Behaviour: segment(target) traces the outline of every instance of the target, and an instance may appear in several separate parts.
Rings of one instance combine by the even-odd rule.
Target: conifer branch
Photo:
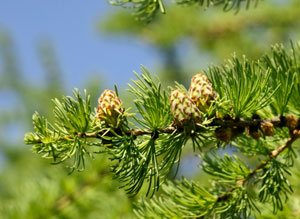
[[[135,1],[129,0],[107,0],[109,4],[122,7],[131,9],[133,11],[133,15],[139,20],[149,22],[155,17],[159,10],[163,15],[166,11],[163,0],[133,0]],[[260,0],[233,0],[235,1],[229,0],[177,0],[175,4],[182,5],[199,5],[207,8],[215,6],[223,6],[224,11],[236,10],[237,13],[242,7],[248,9],[252,5],[256,6]]]
[[[231,188],[226,192],[222,195],[217,198],[217,202],[226,201],[230,196],[230,195],[237,187],[242,186],[248,181],[257,173],[261,170],[265,168],[270,162],[272,160],[277,158],[279,154],[283,152],[283,151],[291,146],[300,136],[300,131],[295,129],[293,134],[293,132],[292,131],[290,139],[287,142],[276,149],[270,152],[268,158],[264,161],[260,163],[257,167],[250,171],[248,177],[245,178],[237,181],[235,186]]]
[[[248,119],[232,118],[228,117],[224,119],[217,118],[213,119],[211,123],[207,124],[207,126],[214,127],[218,126],[221,127],[230,127],[228,128],[237,127],[245,128],[250,127],[258,127],[262,124],[267,122],[271,123],[276,127],[288,127],[287,121],[291,116],[280,116],[269,119],[264,119],[260,118],[256,119]],[[127,136],[131,136],[135,138],[139,136],[148,135],[152,135],[156,132],[159,134],[170,134],[174,132],[181,132],[180,128],[176,127],[176,125],[172,125],[167,127],[156,130],[145,129],[130,129],[123,131]],[[86,133],[75,133],[74,136],[69,135],[61,137],[57,139],[53,139],[53,141],[69,139],[74,139],[74,137],[85,138],[94,138],[101,139],[107,137],[112,137],[112,133],[106,131]],[[300,119],[293,118],[297,121],[297,125],[295,128],[300,128]],[[40,140],[34,143],[38,144],[44,143]],[[120,134],[118,130],[115,130],[115,132]],[[197,133],[197,130],[194,131]]]
[[[289,150],[282,162],[277,160],[278,155],[290,147],[300,134],[299,107],[299,67],[300,48],[293,48],[293,55],[287,54],[281,46],[275,46],[272,51],[273,57],[265,56],[261,62],[249,62],[245,57],[241,60],[234,56],[226,65],[210,67],[207,74],[200,73],[192,77],[190,89],[178,84],[169,92],[162,88],[159,80],[154,80],[148,70],[142,66],[142,74],[136,74],[137,78],[130,87],[130,91],[135,95],[136,116],[125,110],[117,91],[105,90],[99,98],[96,113],[91,113],[90,97],[85,91],[85,98],[75,89],[74,94],[75,98],[64,96],[62,100],[54,99],[55,123],[51,123],[37,113],[33,114],[33,123],[35,132],[26,134],[25,143],[33,145],[33,151],[40,154],[45,158],[52,159],[55,164],[69,160],[73,160],[72,170],[84,168],[86,155],[92,157],[96,153],[108,153],[112,162],[112,172],[129,194],[136,195],[144,185],[148,186],[147,194],[151,196],[160,188],[175,165],[179,165],[182,151],[190,139],[194,150],[198,149],[202,150],[203,160],[202,167],[205,172],[218,179],[214,193],[192,182],[182,181],[175,186],[171,184],[163,188],[167,202],[162,204],[162,199],[154,198],[148,203],[143,201],[136,213],[143,218],[155,215],[173,218],[177,216],[199,218],[203,216],[220,215],[225,218],[233,215],[247,217],[256,206],[249,194],[245,185],[249,180],[262,171],[257,180],[260,184],[259,198],[262,203],[272,201],[275,210],[282,209],[282,196],[286,196],[292,189],[285,175],[288,171],[286,167],[293,166],[294,150]],[[253,170],[249,170],[246,163],[236,155],[220,157],[214,150],[203,150],[216,143],[216,139],[223,142],[231,141],[246,154],[253,156],[262,155],[268,158]],[[289,133],[291,138],[287,142],[276,149],[278,140],[287,139]],[[62,199],[61,203],[67,203],[72,197]],[[136,122],[136,126],[131,126],[131,118]],[[252,137],[241,135],[245,131]],[[269,138],[260,138],[261,133]]]

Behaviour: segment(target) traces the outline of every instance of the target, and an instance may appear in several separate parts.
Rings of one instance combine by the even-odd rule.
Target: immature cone
[[[270,122],[265,122],[261,124],[260,128],[262,131],[265,137],[266,136],[272,136],[274,133],[274,125]]]
[[[191,100],[186,93],[179,89],[173,89],[171,92],[170,96],[171,108],[171,112],[175,119],[175,123],[179,126],[184,126],[192,124],[194,124],[201,119],[201,115],[199,110],[196,106]]]
[[[296,118],[294,116],[290,115],[291,116],[287,116],[286,119],[286,126],[290,129],[288,130],[292,130],[296,128],[298,124],[298,122]]]
[[[300,130],[294,129],[292,133],[292,137],[297,138],[299,138],[300,136]]]
[[[206,112],[207,110],[211,105],[211,101],[215,99],[217,97],[217,93],[213,90],[212,85],[208,79],[204,74],[200,73],[192,77],[191,84],[189,90],[189,94],[192,100],[197,106],[201,111]]]
[[[215,131],[215,137],[219,140],[225,142],[229,142],[231,140],[232,136],[233,132],[232,134],[232,129],[227,127],[219,127],[221,128],[217,128]]]
[[[124,113],[124,108],[122,108],[122,103],[121,101],[114,91],[110,90],[105,90],[101,95],[99,99],[98,100],[98,104],[99,104],[97,108],[98,118],[96,118],[106,122],[106,124],[111,125],[114,127],[117,127],[117,121],[119,116]]]

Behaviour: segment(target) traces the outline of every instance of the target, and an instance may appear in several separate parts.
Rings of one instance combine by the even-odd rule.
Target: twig
[[[247,178],[244,178],[246,179],[236,181],[236,185],[228,190],[225,194],[222,195],[217,198],[217,202],[224,201],[222,200],[226,200],[230,197],[230,193],[234,191],[238,186],[242,186],[248,181],[260,170],[264,169],[272,159],[276,159],[278,155],[286,149],[290,147],[291,147],[292,143],[300,137],[298,133],[296,134],[291,134],[291,136],[289,140],[278,148],[270,152],[268,158],[255,168],[256,169],[251,170]]]
[[[274,127],[282,127],[286,126],[285,122],[287,117],[281,116],[283,117],[276,117],[272,119],[236,119],[232,118],[224,119],[215,118],[208,126],[213,127],[217,126],[226,127],[238,127],[245,128],[251,126],[258,126],[262,123],[267,122],[273,123]],[[158,132],[159,134],[164,133],[172,133],[175,131],[180,131],[176,126],[172,125],[163,129],[155,130],[132,129],[127,130],[124,132],[127,136],[131,136],[136,137],[144,135],[151,135],[155,132]],[[75,135],[79,137],[92,138],[97,138],[108,137],[112,137],[112,134],[110,132],[106,132],[102,131],[103,132],[83,133],[78,133]],[[73,136],[64,136],[57,139],[60,140],[72,139],[75,137]],[[34,143],[36,144],[43,143],[42,141],[38,141]]]

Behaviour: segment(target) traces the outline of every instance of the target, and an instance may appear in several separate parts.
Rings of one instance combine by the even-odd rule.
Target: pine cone
[[[296,118],[294,116],[290,115],[291,116],[287,116],[286,119],[286,126],[290,129],[288,130],[292,130],[296,128],[298,124],[298,122]]]
[[[194,124],[199,121],[200,121],[201,117],[201,116],[200,112],[196,106],[191,100],[186,93],[179,89],[173,89],[171,92],[170,96],[171,108],[171,112],[175,119],[175,123],[179,126],[185,126],[190,124]]]
[[[299,138],[300,136],[300,130],[294,129],[292,133],[292,136],[295,138]]]
[[[117,121],[118,117],[124,113],[124,108],[122,108],[122,103],[121,101],[114,91],[110,90],[105,90],[101,95],[99,99],[98,100],[98,104],[97,111],[98,115],[97,119],[99,119],[106,122],[106,124],[111,125],[116,128],[117,125]]]
[[[260,128],[262,131],[265,137],[266,136],[272,136],[274,133],[274,125],[270,122],[265,122],[261,124]]]
[[[190,96],[192,100],[202,112],[206,112],[207,110],[211,105],[211,101],[215,99],[217,97],[217,93],[213,90],[212,85],[208,79],[204,74],[200,73],[192,77],[191,84],[189,90],[189,96]]]

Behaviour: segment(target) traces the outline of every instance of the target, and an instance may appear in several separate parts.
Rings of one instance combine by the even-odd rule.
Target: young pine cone
[[[196,106],[191,100],[186,93],[179,89],[173,89],[171,92],[170,96],[171,108],[171,112],[175,119],[175,123],[179,126],[185,126],[190,124],[194,124],[201,119],[201,115],[199,110]]]
[[[260,129],[262,130],[264,136],[272,136],[274,133],[274,125],[270,122],[265,122],[260,125]]]
[[[211,101],[213,100],[217,97],[217,93],[213,90],[212,85],[208,79],[204,74],[200,73],[192,77],[191,84],[189,90],[189,94],[192,100],[202,112],[206,112],[207,110],[211,105]]]
[[[286,119],[286,126],[290,129],[288,130],[292,130],[296,128],[298,124],[298,122],[296,118],[294,116],[290,115],[291,116],[287,116]]]
[[[98,104],[97,111],[98,115],[97,119],[104,121],[105,121],[105,123],[112,126],[116,128],[117,126],[118,117],[124,113],[124,108],[122,108],[122,103],[121,101],[114,91],[110,90],[105,90],[101,95],[99,99],[98,100]]]

